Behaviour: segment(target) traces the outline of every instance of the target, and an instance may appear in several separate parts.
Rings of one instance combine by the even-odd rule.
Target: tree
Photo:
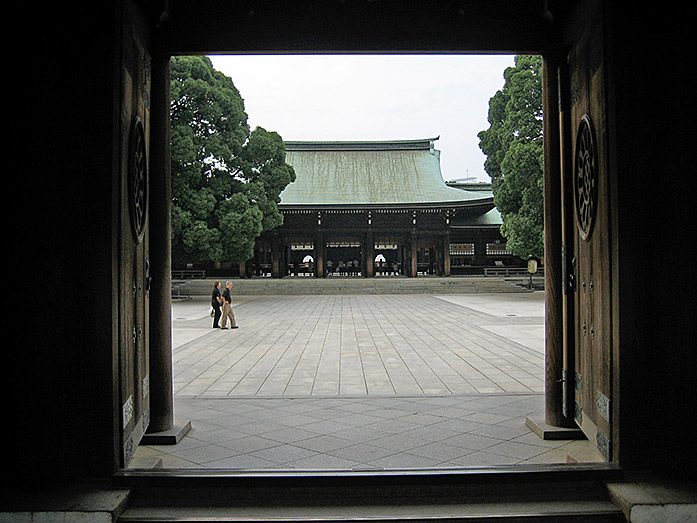
[[[486,156],[485,169],[491,178],[495,205],[503,217],[502,234],[507,240],[507,247],[513,254],[525,258],[529,256],[542,257],[544,253],[543,155],[542,86],[541,77],[542,61],[540,56],[523,55],[515,57],[515,66],[507,68],[504,73],[505,85],[490,99],[488,119],[490,128],[479,133],[480,148]]]
[[[252,257],[255,240],[262,232],[277,227],[284,222],[277,206],[282,190],[296,178],[293,168],[285,162],[285,150],[283,140],[278,134],[258,127],[250,133],[242,97],[230,78],[215,70],[207,57],[174,57],[172,61],[171,88],[172,230],[172,255],[174,264],[223,261],[242,262]]]

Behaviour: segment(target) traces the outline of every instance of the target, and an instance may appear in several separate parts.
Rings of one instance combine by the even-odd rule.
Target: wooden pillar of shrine
[[[443,238],[443,275],[448,278],[451,274],[450,251],[450,233],[447,231]]]
[[[314,274],[316,278],[325,278],[325,254],[326,250],[325,245],[324,234],[321,230],[315,233],[314,244],[314,252],[315,274]]]
[[[372,231],[369,230],[365,235],[364,240],[364,245],[362,250],[364,254],[363,255],[364,262],[363,263],[363,275],[366,277],[372,277],[375,275],[374,266],[375,266],[374,261],[375,256],[374,245],[374,237]]]
[[[485,266],[487,263],[487,244],[486,240],[479,239],[474,241],[474,266]]]
[[[414,230],[412,233],[410,239],[409,269],[408,274],[406,274],[410,277],[416,277],[418,273],[418,239]]]
[[[282,250],[283,246],[280,239],[277,235],[273,235],[271,242],[271,274],[272,278],[280,278],[283,276],[282,271],[283,262],[282,257]]]

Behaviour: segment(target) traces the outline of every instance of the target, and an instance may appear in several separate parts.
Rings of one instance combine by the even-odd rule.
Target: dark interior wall
[[[113,468],[114,336],[115,243],[117,238],[112,225],[118,202],[114,200],[115,146],[119,132],[118,125],[116,41],[117,9],[110,3],[90,6],[89,10],[62,4],[43,6],[40,13],[26,13],[26,20],[32,20],[28,32],[39,52],[25,59],[25,66],[32,73],[28,91],[22,90],[18,102],[30,108],[24,140],[30,145],[18,176],[21,206],[21,227],[12,231],[16,260],[10,284],[22,301],[12,305],[12,321],[19,334],[11,352],[17,358],[16,365],[6,365],[12,398],[9,418],[19,431],[14,439],[9,472],[17,477],[59,479]]]
[[[646,467],[686,475],[694,474],[695,445],[686,443],[694,438],[695,388],[695,280],[693,271],[687,268],[694,253],[694,192],[689,189],[694,170],[691,152],[694,148],[694,122],[685,109],[694,105],[692,90],[687,88],[686,68],[692,59],[686,48],[690,33],[684,13],[652,6],[641,12],[623,9],[615,3],[608,2],[612,21],[612,40],[607,50],[613,71],[612,130],[615,136],[617,240],[619,299],[620,355],[623,461],[635,467]],[[690,241],[679,231],[689,231]]]

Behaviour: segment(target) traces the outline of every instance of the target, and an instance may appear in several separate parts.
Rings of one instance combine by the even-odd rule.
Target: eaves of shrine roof
[[[463,216],[465,217],[456,216],[451,219],[450,226],[452,230],[475,228],[492,228],[499,229],[503,222],[500,212],[495,207],[486,212],[473,216]]]
[[[493,205],[493,196],[489,192],[469,191],[446,186],[441,174],[440,161],[440,151],[434,148],[436,138],[414,140],[380,141],[286,141],[286,162],[295,167],[296,181],[288,185],[281,195],[280,209],[317,209],[331,207],[370,208],[434,208],[443,207],[460,208],[474,206]]]

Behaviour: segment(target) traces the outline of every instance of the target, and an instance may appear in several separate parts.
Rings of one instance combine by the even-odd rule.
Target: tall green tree
[[[522,55],[515,58],[514,67],[507,68],[504,73],[505,85],[490,99],[488,118],[490,129],[479,132],[480,148],[487,157],[484,167],[491,178],[495,205],[501,213],[503,220],[501,231],[507,242],[508,249],[515,255],[525,258],[531,255],[541,258],[544,254],[543,161],[542,64],[541,56]]]
[[[285,150],[283,140],[278,134],[259,127],[250,132],[243,100],[231,79],[214,69],[208,57],[173,57],[171,69],[171,105],[172,215],[172,255],[174,264],[223,261],[242,262],[252,257],[255,240],[263,231],[272,229],[284,223],[277,206],[282,190],[296,178],[293,168],[285,162]]]

